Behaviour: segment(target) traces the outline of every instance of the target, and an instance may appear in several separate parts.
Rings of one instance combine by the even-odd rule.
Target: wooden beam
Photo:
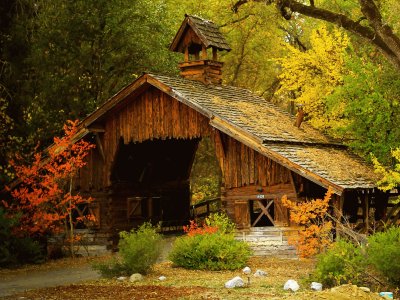
[[[207,60],[207,50],[205,46],[203,44],[202,49],[202,58],[203,60]]]
[[[292,199],[296,197],[296,194],[292,193],[272,193],[268,194],[265,194],[265,198],[262,199],[265,200],[272,200],[277,198],[281,199],[283,195],[285,195],[289,198],[287,199]],[[228,201],[239,200],[256,200],[257,198],[257,194],[248,194],[250,195],[232,196],[227,196],[224,198]]]
[[[185,49],[184,56],[184,60],[185,62],[189,62],[189,53],[188,46],[186,46]]]
[[[364,197],[363,216],[365,228],[365,233],[368,233],[369,231],[369,195],[366,190],[365,192],[364,190]]]
[[[104,126],[103,126],[99,124],[93,124],[88,127],[88,130],[93,133],[104,133],[105,131],[105,130]]]
[[[217,48],[213,47],[212,50],[212,52],[213,58],[211,58],[215,61],[217,61],[218,60],[217,55],[218,57],[217,52]]]

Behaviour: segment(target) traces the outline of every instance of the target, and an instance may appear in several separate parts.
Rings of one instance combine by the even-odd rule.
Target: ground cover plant
[[[368,237],[366,243],[356,243],[347,240],[341,239],[337,241],[326,251],[317,256],[316,268],[314,272],[313,278],[321,282],[328,287],[348,283],[369,286],[375,289],[387,289],[395,290],[400,281],[400,227],[391,227],[385,231],[376,233]]]
[[[136,273],[147,274],[160,256],[162,249],[162,237],[152,225],[148,223],[144,223],[137,230],[133,230],[129,232],[124,231],[120,233],[120,239],[118,245],[119,251],[119,255],[105,262],[94,264],[93,267],[100,272],[103,277],[110,277],[124,275],[130,275]]]
[[[200,226],[192,220],[191,225],[185,228],[186,234],[185,236],[177,238],[169,255],[169,259],[177,266],[183,267],[188,269],[209,270],[235,270],[244,267],[251,254],[249,246],[244,242],[235,240],[234,235],[234,225],[226,215],[217,213],[206,218],[204,224]]]

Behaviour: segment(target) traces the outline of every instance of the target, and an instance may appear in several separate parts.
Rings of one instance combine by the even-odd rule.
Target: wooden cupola
[[[196,16],[185,15],[185,18],[170,46],[171,51],[184,53],[184,62],[179,63],[180,72],[181,76],[187,79],[200,81],[206,84],[221,84],[222,80],[222,69],[223,63],[218,61],[217,52],[223,50],[230,51],[231,49],[223,36],[219,31],[218,26],[212,22]]]

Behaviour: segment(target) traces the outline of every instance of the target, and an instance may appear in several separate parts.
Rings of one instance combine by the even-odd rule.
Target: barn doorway
[[[274,217],[275,219],[275,206],[274,199],[254,199],[249,201],[249,207],[251,227],[256,227],[275,226]]]
[[[190,176],[191,208],[192,206],[191,217],[193,219],[202,219],[211,213],[219,211],[221,208],[221,197],[222,173],[215,152],[215,148],[213,140],[208,136],[202,138],[199,143],[197,151],[195,155],[194,161]]]
[[[114,226],[126,230],[137,226],[148,220],[154,224],[160,223],[165,227],[177,227],[187,223],[190,217],[190,175],[195,155],[200,139],[185,139],[149,140],[139,143],[125,143],[121,138],[112,170],[111,176],[112,188],[112,205],[111,209]],[[120,223],[115,226],[115,222]]]

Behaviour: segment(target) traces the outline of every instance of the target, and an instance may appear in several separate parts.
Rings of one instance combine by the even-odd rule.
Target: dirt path
[[[78,258],[73,260],[69,259],[65,259],[60,261],[54,261],[44,265],[38,266],[27,266],[29,267],[13,270],[0,270],[0,297],[8,296],[17,293],[33,289],[61,286],[72,284],[81,283],[86,281],[99,279],[100,275],[96,271],[92,270],[90,265],[93,259]],[[164,237],[164,246],[163,251],[158,261],[159,263],[167,260],[168,254],[176,237],[174,236]]]
[[[98,279],[100,277],[99,274],[91,269],[90,265],[86,264],[82,266],[67,267],[69,266],[61,267],[49,270],[33,270],[17,272],[11,272],[11,274],[4,274],[0,275],[0,297],[11,295],[20,292],[32,289],[65,285]]]

